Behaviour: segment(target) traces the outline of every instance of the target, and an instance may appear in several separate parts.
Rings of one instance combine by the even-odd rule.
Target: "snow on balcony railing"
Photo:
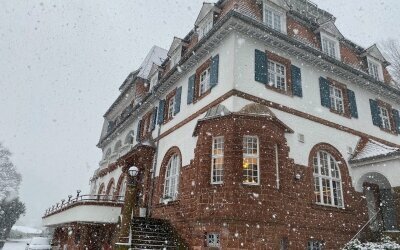
[[[74,198],[73,199],[70,195],[67,200],[63,199],[60,203],[57,203],[46,210],[44,216],[45,217],[58,212],[66,209],[69,207],[79,205],[83,205],[86,203],[92,202],[97,203],[108,203],[111,205],[120,204],[121,206],[124,202],[124,196],[108,195],[82,195]]]

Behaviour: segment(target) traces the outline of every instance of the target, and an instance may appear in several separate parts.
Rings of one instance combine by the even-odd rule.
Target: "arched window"
[[[109,183],[107,187],[107,189],[105,199],[112,199],[113,195],[114,197],[115,190],[115,186],[114,179],[112,178]]]
[[[121,182],[118,195],[119,196],[118,200],[119,198],[119,201],[124,201],[125,192],[126,192],[127,183],[127,179],[125,176]]]
[[[117,153],[118,153],[121,147],[122,147],[122,143],[120,139],[119,141],[117,141],[114,148],[114,152]]]
[[[313,158],[314,178],[314,186],[315,200],[317,204],[339,207],[343,207],[343,198],[341,178],[340,170],[337,162],[332,155],[325,151],[318,151],[316,155],[315,154]]]
[[[130,131],[127,135],[125,139],[125,143],[126,145],[130,145],[134,143],[134,131]]]
[[[98,195],[104,195],[105,193],[105,188],[104,183],[102,183],[99,188],[98,193]]]
[[[106,152],[105,157],[104,155],[104,159],[108,159],[111,155],[112,152],[110,147]]]
[[[172,155],[169,161],[167,166],[165,178],[164,193],[164,199],[170,199],[175,200],[177,197],[178,193],[178,189],[180,172],[180,158],[178,154],[173,154],[175,155]]]

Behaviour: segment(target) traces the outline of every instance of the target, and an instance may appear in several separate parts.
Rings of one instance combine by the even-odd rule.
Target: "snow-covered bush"
[[[383,237],[381,241],[382,242],[370,242],[362,243],[357,239],[354,240],[346,244],[344,250],[376,250],[380,249],[385,250],[400,249],[400,245],[394,242],[388,237]]]

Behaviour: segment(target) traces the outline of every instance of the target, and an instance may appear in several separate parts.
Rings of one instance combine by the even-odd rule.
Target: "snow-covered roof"
[[[369,140],[365,145],[351,160],[352,162],[359,161],[364,161],[362,160],[381,158],[386,156],[390,156],[394,154],[400,153],[400,148],[394,147],[389,146],[378,142],[373,140]]]
[[[148,79],[150,71],[151,71],[153,64],[159,65],[160,67],[167,57],[167,55],[168,51],[164,49],[157,46],[153,46],[153,47],[146,57],[141,66],[140,65],[140,70],[137,76],[144,79]]]

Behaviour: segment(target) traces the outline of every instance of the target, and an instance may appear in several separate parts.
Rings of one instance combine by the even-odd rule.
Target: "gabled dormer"
[[[383,70],[384,72],[384,67],[388,66],[389,64],[386,60],[376,44],[373,45],[367,49],[365,51],[362,55],[363,56],[367,66],[368,70],[368,74],[375,79],[379,81],[384,81],[384,75]]]
[[[150,71],[149,76],[149,91],[151,92],[152,90],[158,83],[159,82],[162,70],[162,67],[154,63]]]
[[[268,26],[273,29],[282,33],[287,34],[287,21],[286,14],[288,10],[289,12],[289,7],[284,0],[264,0],[262,8],[263,8],[263,22]]]
[[[183,47],[186,43],[180,38],[176,37],[174,37],[173,41],[169,50],[167,54],[169,58],[170,63],[169,65],[169,69],[171,69],[178,64],[183,54]]]
[[[340,46],[340,40],[344,38],[340,31],[339,30],[336,26],[333,19],[324,23],[320,24],[318,28],[315,31],[315,33],[320,35],[321,43],[321,48],[322,52],[323,52],[329,56],[339,60],[341,59]]]
[[[214,24],[216,17],[220,12],[220,9],[215,6],[215,4],[209,3],[203,3],[203,6],[196,20],[195,24],[196,30],[198,34],[198,40],[201,40],[212,28]]]

